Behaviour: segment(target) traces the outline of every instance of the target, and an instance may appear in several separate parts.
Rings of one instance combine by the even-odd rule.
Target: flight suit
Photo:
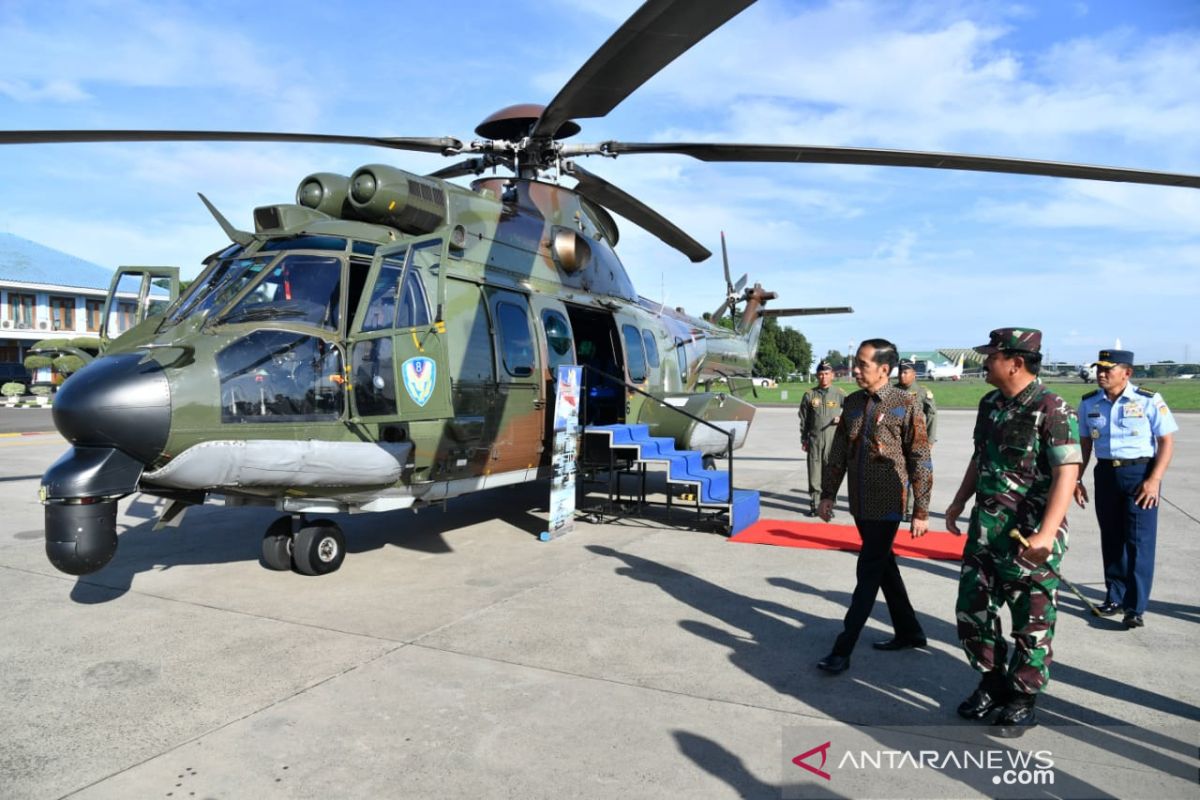
[[[841,388],[831,386],[825,390],[815,386],[804,394],[799,408],[800,430],[801,438],[807,447],[808,487],[811,511],[815,513],[820,498],[823,469],[828,460],[833,443],[837,419],[841,416],[846,394]]]
[[[914,382],[911,386],[906,389],[897,383],[897,387],[909,393],[921,406],[925,417],[927,438],[931,446],[936,440],[936,420],[937,408],[933,393],[928,389]],[[914,506],[914,495],[911,489],[906,494],[905,519],[911,519]]]
[[[1067,548],[1067,523],[1064,517],[1047,562],[1032,569],[1016,559],[1021,546],[1009,537],[1016,528],[1027,538],[1038,530],[1047,504],[1054,466],[1082,463],[1077,416],[1064,400],[1036,380],[1010,400],[997,390],[981,399],[974,432],[974,459],[978,472],[975,497],[962,564],[956,610],[958,636],[972,667],[981,672],[1006,676],[1010,688],[1027,695],[1036,695],[1048,684],[1059,582],[1049,568],[1058,569]],[[1009,664],[998,611],[1001,602],[1010,608],[1015,651]]]

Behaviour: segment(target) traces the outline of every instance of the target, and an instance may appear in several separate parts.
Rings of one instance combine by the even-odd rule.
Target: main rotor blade
[[[461,151],[463,142],[450,137],[420,138],[353,136],[318,134],[265,132],[153,130],[49,130],[27,131],[0,131],[0,144],[43,144],[66,143],[214,141],[221,142],[237,142],[241,141],[299,143],[350,144],[444,154],[448,155]]]
[[[710,162],[764,162],[842,164],[910,167],[1019,174],[1195,188],[1200,188],[1200,175],[1001,157],[869,148],[822,146],[719,143],[639,143],[605,142],[601,151],[611,155],[647,153],[679,154]]]
[[[685,255],[694,262],[702,261],[713,255],[706,248],[668,220],[643,203],[614,185],[587,171],[576,163],[564,162],[563,169],[578,180],[575,190],[585,198],[618,213]]]
[[[530,136],[552,136],[563,123],[571,119],[604,116],[636,89],[683,53],[751,4],[755,0],[648,0],[595,52],[548,104],[531,130]]]

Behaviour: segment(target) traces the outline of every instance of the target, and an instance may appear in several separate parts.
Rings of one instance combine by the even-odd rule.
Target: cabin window
[[[450,279],[447,283],[447,294],[448,312],[446,316],[447,333],[445,338],[450,355],[450,371],[456,385],[467,384],[489,383],[495,381],[493,353],[488,313],[480,288],[475,284]]]
[[[502,363],[508,375],[515,377],[527,377],[532,375],[535,363],[533,353],[533,343],[529,328],[528,319],[525,309],[511,302],[501,301],[496,304],[497,317],[502,345]]]
[[[553,379],[557,374],[557,366],[565,364],[575,364],[574,351],[571,332],[568,322],[562,314],[557,311],[548,309],[543,311],[542,316],[543,327],[546,335],[550,374]]]
[[[282,259],[221,321],[228,323],[274,320],[309,324],[336,331],[340,323],[340,302],[341,260],[335,257],[303,254],[293,254]]]
[[[622,329],[627,357],[627,369],[631,382],[638,383],[645,381],[647,376],[646,357],[643,340],[639,329],[632,325],[624,324]]]
[[[353,353],[351,374],[355,406],[358,414],[364,416],[393,415],[397,413],[397,408],[392,338],[388,335],[356,343]]]
[[[650,368],[658,368],[660,365],[660,358],[656,342],[652,332],[643,329],[642,334],[647,360]]]
[[[344,408],[344,375],[340,350],[318,337],[280,330],[261,330],[235,341],[216,355],[221,391],[221,420],[226,423],[321,421],[338,420]]]

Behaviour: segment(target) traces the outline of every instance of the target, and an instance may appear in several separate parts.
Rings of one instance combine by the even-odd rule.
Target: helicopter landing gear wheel
[[[292,564],[295,570],[302,574],[314,576],[327,574],[336,571],[341,565],[345,557],[345,540],[340,528],[330,520],[316,520],[303,527],[295,534],[292,551]]]
[[[290,570],[292,566],[293,537],[292,528],[292,518],[284,516],[276,520],[267,528],[262,541],[261,562],[266,568],[279,571]]]
[[[707,454],[703,456],[702,463],[704,470],[714,470],[717,468],[715,455]]]

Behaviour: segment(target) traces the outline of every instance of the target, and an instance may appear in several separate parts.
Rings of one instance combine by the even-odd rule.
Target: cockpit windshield
[[[267,320],[276,320],[308,324],[336,331],[340,323],[340,302],[341,260],[337,257],[312,254],[297,253],[288,255],[278,262],[222,319],[223,324]]]
[[[226,304],[251,281],[258,277],[277,255],[225,259],[219,262],[209,274],[198,279],[183,297],[168,318],[168,324],[176,324],[190,316],[201,315]]]

